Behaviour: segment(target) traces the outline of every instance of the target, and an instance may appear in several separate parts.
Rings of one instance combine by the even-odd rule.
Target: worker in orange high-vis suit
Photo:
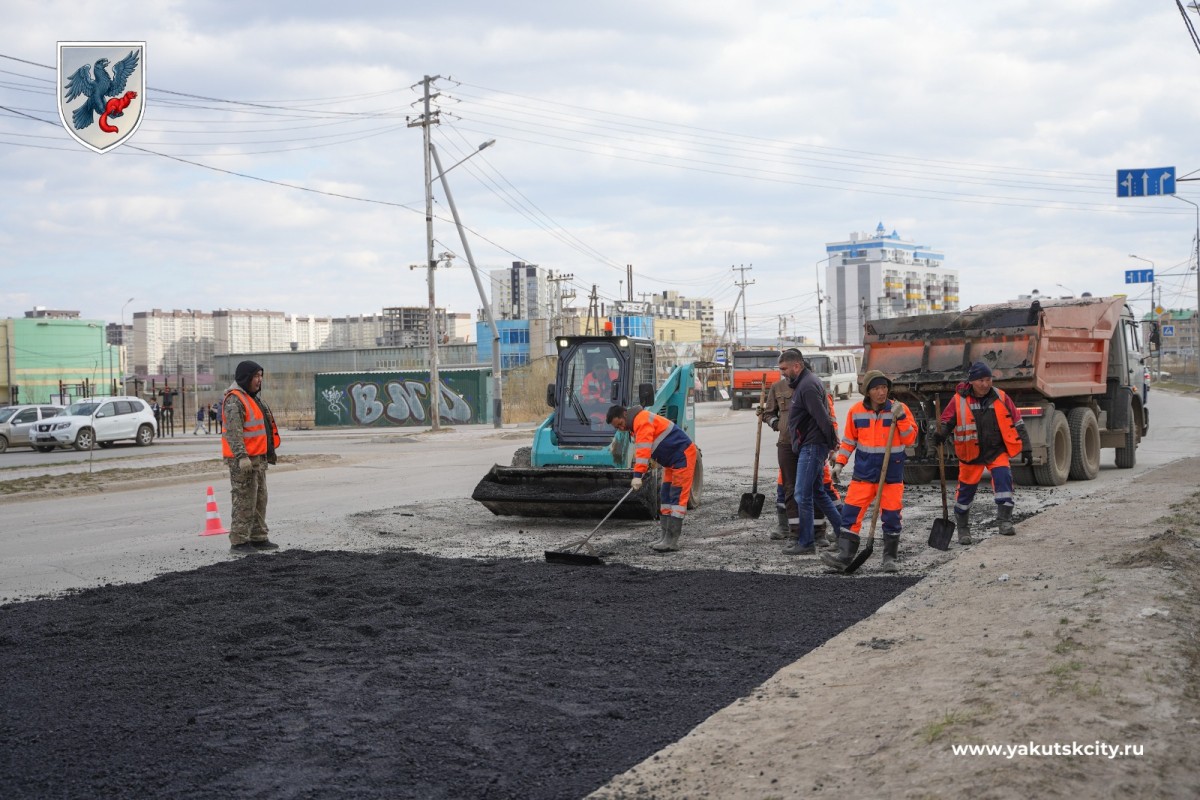
[[[276,451],[280,444],[279,433],[272,412],[260,395],[263,379],[263,368],[253,361],[241,361],[235,369],[235,382],[226,391],[222,405],[222,452],[230,473],[232,501],[232,522],[230,528],[231,553],[241,554],[275,550],[279,547],[269,540],[266,519],[267,496],[266,473],[269,464],[276,464]]]
[[[638,492],[652,459],[663,467],[660,494],[660,513],[661,539],[651,547],[658,552],[677,552],[691,492],[698,449],[684,431],[668,419],[638,406],[626,407],[614,404],[607,412],[606,421],[617,431],[629,431],[634,444],[634,470],[636,474],[631,483],[631,488]]]
[[[958,385],[956,394],[943,411],[938,429],[933,435],[934,445],[941,445],[953,432],[955,453],[959,461],[959,475],[954,510],[957,534],[960,544],[970,544],[969,510],[985,468],[990,472],[1000,535],[1015,535],[1011,517],[1014,509],[1013,480],[1009,459],[1020,453],[1026,465],[1032,462],[1032,450],[1030,440],[1019,411],[1007,393],[992,386],[993,377],[989,367],[982,360],[969,367],[967,381]]]
[[[877,495],[881,476],[886,474],[882,490],[880,519],[883,531],[883,554],[881,568],[883,572],[897,572],[896,561],[902,524],[903,474],[905,447],[917,441],[917,427],[909,410],[902,402],[889,399],[892,383],[882,372],[873,369],[864,375],[862,384],[865,397],[848,411],[843,435],[835,457],[833,474],[836,479],[854,454],[853,478],[846,492],[841,520],[844,534],[839,541],[839,554],[821,553],[822,561],[835,571],[844,572],[853,560],[859,546],[862,521]],[[890,435],[891,450],[886,465],[883,458]]]

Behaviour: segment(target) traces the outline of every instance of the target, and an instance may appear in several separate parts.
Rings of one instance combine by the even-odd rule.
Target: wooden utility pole
[[[746,306],[745,291],[746,287],[755,283],[753,280],[747,281],[745,278],[745,272],[752,270],[752,264],[749,266],[744,266],[730,267],[733,271],[741,273],[741,281],[735,281],[735,285],[741,289],[740,298],[742,302],[742,312],[743,322],[742,331],[744,339],[743,346],[748,346],[748,332]]]

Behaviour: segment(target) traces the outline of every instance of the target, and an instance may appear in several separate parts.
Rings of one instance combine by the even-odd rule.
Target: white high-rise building
[[[490,271],[492,313],[496,320],[537,319],[552,317],[556,310],[555,299],[552,294],[548,271],[536,265],[517,261],[508,269]]]
[[[863,323],[869,320],[959,310],[959,285],[958,270],[944,268],[944,254],[900,237],[894,229],[889,235],[881,221],[873,234],[852,232],[845,241],[827,243],[828,264],[826,270],[825,335],[826,341],[834,344],[859,345],[863,340]]]
[[[290,326],[284,312],[259,310],[217,310],[212,313],[214,328],[215,352],[220,355],[242,353],[289,351],[292,339]]]
[[[328,317],[318,317],[314,315],[297,315],[293,314],[286,317],[290,333],[290,341],[295,344],[295,349],[302,351],[325,349],[331,347],[330,341],[332,336],[332,319]]]
[[[155,375],[192,374],[194,369],[203,372],[211,371],[214,353],[214,317],[208,312],[174,310],[165,312],[159,309],[133,313],[132,360],[133,373],[139,375]]]

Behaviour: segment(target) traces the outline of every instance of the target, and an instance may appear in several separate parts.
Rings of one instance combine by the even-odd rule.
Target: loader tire
[[[1132,410],[1132,399],[1128,400],[1131,407],[1127,415],[1127,429],[1124,435],[1124,445],[1115,449],[1115,465],[1121,469],[1129,469],[1134,467],[1136,463],[1136,449],[1138,444],[1137,423]]]
[[[702,500],[702,493],[704,480],[703,471],[703,461],[702,454],[698,449],[696,463],[693,475],[692,487],[687,505],[687,510],[693,510],[700,507]]]

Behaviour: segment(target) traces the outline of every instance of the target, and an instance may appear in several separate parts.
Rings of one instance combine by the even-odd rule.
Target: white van
[[[804,351],[804,357],[807,365],[824,383],[826,391],[838,399],[843,399],[858,391],[858,374],[860,358],[857,354],[847,351]]]

